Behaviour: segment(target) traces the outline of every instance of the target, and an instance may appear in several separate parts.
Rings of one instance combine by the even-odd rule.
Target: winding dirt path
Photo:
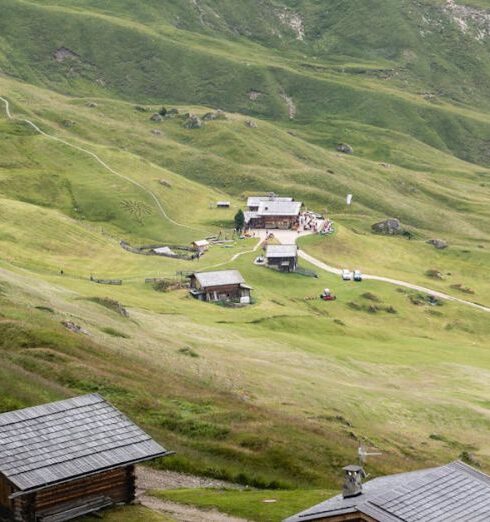
[[[379,281],[414,290],[429,294],[442,299],[455,302],[469,306],[486,312],[490,312],[490,308],[479,304],[468,301],[434,290],[407,282],[381,276],[363,274],[363,279]],[[329,265],[318,260],[312,256],[301,250],[299,250],[298,255],[303,259],[320,269],[337,275],[341,275],[341,269]]]
[[[57,137],[46,133],[30,120],[21,118],[16,118],[11,114],[9,101],[0,95],[0,99],[4,104],[7,118],[11,120],[15,120],[24,122],[31,126],[35,131],[47,138],[56,141],[90,156],[109,172],[130,183],[142,190],[152,198],[164,219],[180,227],[202,232],[202,230],[178,222],[172,219],[166,212],[157,196],[150,190],[136,181],[116,171],[106,163],[95,153]],[[490,308],[486,306],[475,303],[421,286],[403,281],[381,276],[363,274],[363,278],[367,280],[375,280],[418,291],[432,295],[442,299],[454,302],[475,308],[488,313],[490,312]],[[340,269],[327,264],[317,259],[303,251],[299,249],[299,256],[318,268],[333,274],[340,275],[341,271]],[[276,238],[282,243],[295,242],[299,236],[304,234],[298,235],[289,231],[275,231]],[[236,254],[228,261],[208,268],[214,268],[225,265],[235,260],[242,255],[256,251],[265,237],[265,231],[259,231],[259,241],[254,249]]]
[[[9,120],[14,120],[23,122],[28,124],[38,133],[47,138],[58,142],[78,151],[86,154],[90,156],[104,168],[112,174],[132,184],[137,187],[151,197],[160,213],[163,217],[166,220],[177,226],[200,232],[204,230],[180,223],[172,219],[166,212],[157,196],[148,188],[136,181],[116,171],[100,158],[98,155],[91,151],[77,145],[73,144],[55,136],[46,133],[30,120],[13,116],[10,110],[10,105],[8,100],[0,96],[0,101],[4,102],[6,115]]]

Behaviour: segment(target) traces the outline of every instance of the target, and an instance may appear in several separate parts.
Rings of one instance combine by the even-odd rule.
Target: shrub
[[[114,337],[124,338],[126,339],[130,338],[130,336],[111,327],[105,327],[100,330],[103,332]]]
[[[366,292],[361,295],[362,298],[375,302],[381,302],[381,299],[377,296],[374,294],[370,292]]]
[[[104,298],[100,297],[91,297],[93,298],[88,298],[88,300],[95,303],[105,307],[115,312],[124,317],[129,317],[129,314],[125,307],[117,301],[113,299],[105,297]]]
[[[430,269],[425,272],[425,274],[426,276],[433,279],[443,280],[443,276],[441,272],[439,270],[435,269]]]
[[[177,352],[183,355],[188,356],[194,358],[198,358],[199,356],[200,355],[191,348],[187,346],[185,347],[183,347],[177,350]]]
[[[36,309],[42,311],[54,314],[54,309],[50,308],[52,307],[40,306],[35,306]]]

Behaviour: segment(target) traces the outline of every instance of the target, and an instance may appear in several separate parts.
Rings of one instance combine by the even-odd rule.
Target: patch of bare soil
[[[147,490],[160,490],[184,488],[188,489],[197,488],[229,488],[241,489],[241,486],[228,482],[185,474],[172,471],[164,471],[156,470],[143,466],[137,466],[137,500],[146,507],[169,516],[179,522],[247,522],[243,519],[237,518],[220,512],[216,510],[207,510],[163,500],[146,494]]]
[[[217,510],[205,510],[194,507],[162,500],[150,496],[144,495],[139,499],[145,507],[169,516],[179,522],[248,522],[244,519],[237,518],[226,514],[218,512]]]
[[[145,466],[137,466],[137,490],[143,492],[152,489],[160,489],[158,490],[185,488],[187,489],[198,488],[215,488],[238,489],[244,489],[240,486],[229,482],[208,478],[189,475],[173,471],[156,470]]]

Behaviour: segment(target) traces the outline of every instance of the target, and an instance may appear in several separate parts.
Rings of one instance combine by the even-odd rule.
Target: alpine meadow
[[[0,442],[4,443],[2,414],[88,394],[101,396],[172,453],[140,468],[152,477],[138,505],[120,506],[99,514],[107,521],[233,521],[278,522],[342,491],[342,467],[356,462],[363,447],[376,453],[363,463],[371,478],[461,461],[487,474],[490,467],[490,0],[0,0]],[[271,245],[298,245],[295,264],[273,266]],[[241,277],[220,294],[216,278]],[[296,216],[271,210],[302,202]],[[11,520],[69,520],[51,512],[39,518]],[[337,518],[341,520],[379,520],[375,518]],[[2,485],[0,480],[0,522],[2,518]]]

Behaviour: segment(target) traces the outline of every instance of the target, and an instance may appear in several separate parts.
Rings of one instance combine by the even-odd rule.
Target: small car
[[[363,279],[363,277],[361,271],[357,270],[355,270],[353,276],[353,280],[357,282],[361,282]]]
[[[351,270],[346,269],[342,269],[341,276],[341,277],[344,281],[348,281],[352,280],[353,275]]]

